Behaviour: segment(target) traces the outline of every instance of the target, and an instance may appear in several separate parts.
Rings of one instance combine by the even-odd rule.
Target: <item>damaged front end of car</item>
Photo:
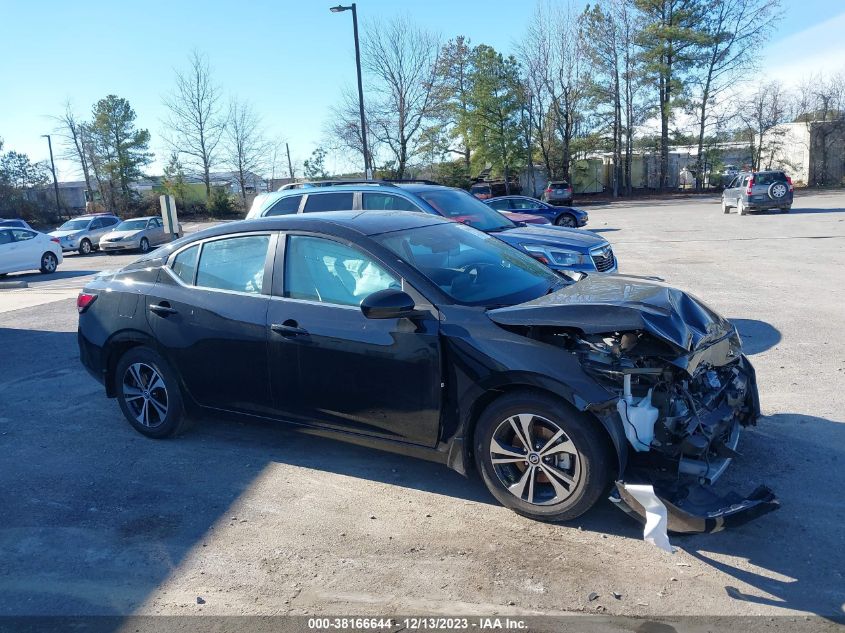
[[[653,508],[663,506],[668,531],[679,533],[711,532],[742,523],[776,509],[780,505],[773,492],[763,485],[744,497],[735,493],[717,495],[711,487],[735,458],[742,428],[756,423],[761,414],[754,367],[742,353],[740,340],[734,326],[688,294],[664,285],[623,277],[588,283],[582,282],[563,292],[535,301],[529,310],[515,306],[490,317],[502,325],[531,325],[525,332],[533,338],[564,349],[576,356],[582,369],[614,397],[585,406],[608,428],[621,423],[628,449],[620,457],[620,474],[610,500],[629,514],[646,523]]]

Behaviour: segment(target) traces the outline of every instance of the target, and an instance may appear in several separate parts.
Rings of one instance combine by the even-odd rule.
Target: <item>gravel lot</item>
[[[791,614],[843,616],[845,559],[845,413],[845,193],[798,194],[792,214],[723,215],[715,197],[591,207],[589,228],[605,235],[615,247],[623,272],[658,276],[699,296],[737,324],[758,374],[764,420],[740,442],[742,455],[719,485],[747,493],[764,482],[780,495],[783,508],[735,531],[673,539],[680,551],[670,556],[641,541],[641,528],[605,501],[573,525],[547,525],[526,520],[497,505],[477,479],[465,479],[441,466],[297,434],[277,425],[205,420],[186,436],[170,441],[148,440],[134,432],[100,386],[84,372],[77,360],[75,294],[91,271],[122,265],[130,256],[67,256],[57,276],[9,275],[32,282],[32,288],[0,292],[0,614],[321,614],[472,613],[551,614],[581,612],[637,616]]]

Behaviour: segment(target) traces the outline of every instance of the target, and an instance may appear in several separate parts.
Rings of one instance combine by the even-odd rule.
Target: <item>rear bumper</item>
[[[773,491],[765,486],[759,486],[752,493],[745,497],[733,492],[720,496],[709,487],[696,484],[689,486],[681,486],[673,490],[654,485],[654,492],[666,508],[669,532],[682,534],[716,532],[728,528],[739,526],[779,508],[780,503]],[[644,508],[626,489],[626,482],[618,481],[610,499],[618,507],[642,523],[646,522],[647,514]]]
[[[102,348],[88,340],[84,335],[80,329],[78,329],[77,337],[81,363],[88,373],[102,384],[105,384],[105,368],[103,364],[103,359]]]

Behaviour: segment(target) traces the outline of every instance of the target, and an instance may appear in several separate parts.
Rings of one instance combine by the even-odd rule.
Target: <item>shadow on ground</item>
[[[742,341],[743,351],[746,355],[756,355],[768,350],[777,345],[781,342],[782,338],[781,332],[777,328],[766,322],[753,319],[732,318],[728,320],[736,327]]]
[[[494,503],[480,481],[461,477],[443,466],[293,432],[279,424],[206,419],[188,435],[166,442],[141,437],[123,420],[115,402],[106,400],[101,387],[78,368],[75,333],[0,329],[0,349],[9,350],[0,367],[0,499],[4,515],[0,535],[3,564],[0,574],[0,615],[127,614],[144,602],[216,525],[269,464],[275,462],[346,475],[480,503]],[[741,446],[744,453],[727,475],[736,479],[724,483],[746,493],[765,481],[782,497],[783,509],[733,531],[675,539],[675,544],[725,575],[725,592],[734,600],[800,610],[827,616],[842,615],[845,557],[842,528],[845,512],[840,495],[845,483],[845,425],[809,416],[786,414],[763,418],[758,429],[747,433]],[[570,527],[640,540],[641,527],[604,501]],[[726,560],[728,556],[749,562],[740,567]]]

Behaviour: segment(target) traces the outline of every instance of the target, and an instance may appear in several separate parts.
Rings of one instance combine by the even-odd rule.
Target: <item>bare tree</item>
[[[554,158],[554,149],[557,143],[556,129],[551,111],[552,94],[550,90],[553,79],[552,59],[555,34],[551,23],[549,6],[538,2],[527,30],[518,48],[518,57],[523,69],[528,96],[528,117],[532,132],[532,137],[536,141],[545,170],[547,178],[551,179],[556,176],[557,168]]]
[[[701,55],[691,79],[694,96],[692,100],[693,112],[697,121],[698,148],[696,185],[699,189],[703,183],[703,168],[702,161],[704,154],[705,135],[710,127],[718,123],[718,117],[714,116],[712,106],[735,81],[740,74],[759,65],[759,56],[755,54],[765,42],[780,15],[779,0],[722,0],[713,4],[703,15],[700,27],[704,42],[700,50]]]
[[[751,136],[752,169],[759,170],[765,163],[766,169],[770,167],[775,156],[779,151],[783,143],[783,131],[777,127],[789,120],[789,96],[780,82],[774,82],[762,86],[746,100],[741,103],[740,116]]]
[[[342,90],[340,103],[331,109],[332,114],[325,130],[326,141],[325,146],[333,152],[342,152],[348,150],[360,157],[363,153],[363,146],[360,122],[359,102],[357,92],[347,87]],[[381,141],[375,137],[372,126],[368,124],[367,133],[368,162],[374,173],[378,171],[376,157],[380,155]],[[369,101],[365,101],[365,120],[370,121],[375,117],[373,106]]]
[[[232,170],[239,185],[243,208],[247,209],[247,186],[255,186],[257,173],[266,166],[271,147],[264,135],[259,118],[249,103],[235,99],[234,98],[231,102],[227,127],[225,149],[228,163]]]
[[[552,73],[548,87],[554,120],[559,136],[562,150],[560,175],[567,180],[571,178],[570,171],[573,151],[572,144],[577,132],[576,125],[587,95],[587,86],[585,80],[586,65],[582,21],[571,2],[567,2],[558,9],[553,19],[554,29],[551,62]]]
[[[77,118],[73,110],[70,100],[65,102],[65,109],[62,115],[55,118],[59,125],[58,133],[64,140],[64,150],[61,157],[77,164],[82,172],[89,195],[93,194],[91,178],[91,173],[86,145],[89,141],[89,135],[85,133],[84,123]]]
[[[433,112],[433,95],[439,48],[439,43],[433,35],[416,27],[406,18],[397,18],[386,24],[377,23],[368,29],[363,45],[362,63],[369,75],[367,85],[372,97],[371,116],[367,121],[374,135],[389,150],[397,179],[404,177],[409,164],[420,150],[419,139],[424,123]]]
[[[845,74],[841,72],[828,77],[818,74],[805,79],[798,88],[797,105],[797,119],[804,122],[807,127],[810,159],[808,178],[808,184],[823,185],[842,177],[841,169],[832,169],[830,155],[833,146],[845,130]]]
[[[169,132],[164,138],[172,150],[188,157],[190,163],[202,176],[205,184],[207,197],[211,196],[210,172],[218,157],[218,146],[224,132],[226,119],[222,111],[220,88],[213,82],[207,57],[194,50],[190,57],[188,72],[177,72],[175,90],[163,100],[170,113],[164,123]]]

